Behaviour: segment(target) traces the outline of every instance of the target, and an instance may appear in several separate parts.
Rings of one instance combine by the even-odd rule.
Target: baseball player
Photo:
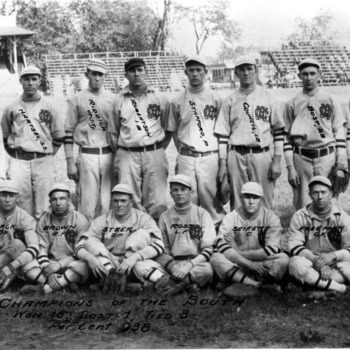
[[[173,133],[176,140],[179,154],[177,158],[176,171],[179,174],[184,174],[190,177],[194,186],[192,200],[195,204],[199,205],[209,212],[215,224],[220,223],[226,213],[217,196],[218,189],[216,180],[219,167],[218,142],[218,138],[214,134],[214,127],[222,102],[221,97],[215,92],[205,85],[205,77],[208,71],[204,59],[198,56],[188,58],[185,63],[186,67],[185,73],[188,77],[189,85],[185,90],[180,93],[171,101],[169,118],[167,123],[166,130]]]
[[[39,284],[36,286],[26,286],[21,289],[22,294],[32,291],[40,291],[47,294],[60,289],[70,283],[81,281],[79,266],[82,265],[77,261],[73,255],[76,243],[80,235],[88,230],[90,223],[83,215],[71,208],[70,193],[69,189],[65,184],[57,183],[49,190],[50,206],[42,215],[37,225],[37,233],[39,237],[40,249],[37,259],[32,261],[27,267],[31,267],[24,277],[30,281]]]
[[[229,284],[236,283],[241,283],[258,288],[264,283],[281,284],[288,267],[288,257],[285,253],[281,253],[280,244],[282,227],[279,219],[273,212],[262,205],[262,200],[264,193],[262,187],[258,183],[252,182],[248,182],[241,188],[241,198],[242,206],[238,209],[231,212],[226,215],[220,227],[219,235],[216,239],[216,247],[218,252],[213,254],[211,262],[215,271],[221,280]]]
[[[20,82],[23,89],[23,93],[21,97],[17,99],[5,108],[1,122],[5,147],[10,157],[8,172],[8,176],[18,184],[21,195],[18,200],[18,205],[30,213],[38,220],[41,214],[48,204],[47,193],[54,183],[55,172],[54,161],[53,157],[61,146],[64,138],[63,117],[53,105],[44,97],[39,92],[39,88],[41,80],[41,71],[36,67],[32,66],[28,66],[20,72]]]
[[[308,194],[308,184],[311,178],[316,175],[328,176],[335,163],[338,167],[337,176],[343,178],[347,169],[347,160],[344,127],[346,122],[340,105],[334,95],[319,88],[318,83],[320,72],[320,64],[315,60],[310,58],[301,61],[298,67],[299,71],[299,77],[302,81],[303,89],[286,104],[284,113],[286,138],[285,137],[284,152],[288,174],[288,181],[293,188],[294,196],[293,203],[296,209],[300,209],[310,202],[310,198]]]
[[[312,178],[309,183],[309,192],[312,202],[305,207],[299,210],[293,215],[288,232],[288,248],[290,253],[289,274],[302,283],[317,289],[332,291],[343,293],[346,291],[346,286],[350,281],[350,217],[341,209],[332,204],[332,193],[331,189],[332,185],[329,179],[321,175]]]
[[[201,288],[212,281],[213,274],[213,270],[210,264],[210,259],[212,255],[214,242],[216,235],[215,227],[209,213],[191,202],[191,197],[193,193],[192,184],[192,179],[185,175],[179,174],[174,176],[170,182],[170,194],[176,204],[162,214],[159,221],[159,226],[162,232],[165,249],[164,253],[156,259],[168,272],[178,280],[182,281],[185,285],[196,284]]]
[[[239,56],[235,65],[235,74],[240,82],[240,88],[226,98],[223,103],[214,130],[219,137],[219,148],[220,166],[218,175],[219,181],[228,173],[231,189],[231,209],[237,209],[242,205],[241,196],[241,188],[245,182],[252,181],[259,183],[264,191],[264,205],[268,208],[272,208],[274,184],[281,173],[281,159],[283,151],[283,134],[284,124],[281,104],[277,103],[265,89],[256,85],[257,68],[255,59],[248,55]]]
[[[120,275],[127,276],[128,281],[140,283],[147,281],[154,283],[166,273],[159,264],[151,260],[164,252],[164,247],[160,231],[155,222],[149,215],[139,210],[133,208],[133,199],[134,193],[132,187],[126,184],[118,184],[112,190],[112,209],[93,221],[90,228],[82,237],[76,248],[75,253],[78,258],[84,261],[85,265],[84,277],[88,277],[88,268],[92,271],[93,275],[101,279],[102,291],[107,292],[115,289],[117,281]]]
[[[116,153],[114,168],[118,182],[130,185],[133,189],[134,195],[134,207],[140,210],[145,210],[157,221],[161,213],[167,209],[166,199],[168,166],[165,150],[171,138],[171,134],[164,131],[169,109],[169,103],[164,94],[157,92],[145,83],[146,69],[144,60],[140,58],[131,58],[125,64],[125,75],[129,82],[128,86],[122,89],[116,97],[112,115],[109,120],[109,130]]]
[[[66,134],[65,139],[65,148],[68,178],[76,181],[79,201],[78,206],[78,210],[91,221],[95,216],[95,211],[98,203],[101,202],[101,213],[108,212],[110,205],[110,192],[112,187],[113,171],[113,153],[108,141],[108,119],[111,114],[112,104],[115,94],[104,89],[103,85],[107,72],[106,64],[102,61],[97,59],[91,59],[87,65],[85,75],[89,82],[88,88],[75,95],[69,102],[65,127]],[[73,142],[79,146],[79,153],[76,164],[73,155]]]
[[[20,272],[25,273],[30,270],[30,262],[37,257],[39,250],[39,241],[38,236],[35,231],[36,225],[34,218],[29,215],[26,211],[16,206],[20,196],[19,188],[16,183],[10,180],[1,180],[0,183],[0,269],[0,291],[4,291]]]

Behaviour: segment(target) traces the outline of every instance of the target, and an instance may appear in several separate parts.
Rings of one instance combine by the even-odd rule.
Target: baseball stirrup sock
[[[162,277],[164,274],[159,270],[157,268],[153,267],[149,272],[145,274],[144,278],[149,281],[154,283],[158,281],[158,279]]]

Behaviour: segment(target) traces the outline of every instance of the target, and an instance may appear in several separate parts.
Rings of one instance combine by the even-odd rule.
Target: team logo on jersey
[[[255,116],[256,120],[261,120],[265,122],[268,122],[269,120],[269,111],[268,107],[264,106],[257,106],[255,110]]]
[[[322,118],[326,118],[328,122],[329,121],[332,115],[332,111],[333,113],[332,107],[328,104],[326,104],[322,103],[319,110],[320,112],[320,117]]]
[[[147,110],[147,114],[149,119],[157,120],[158,119],[161,117],[161,110],[160,105],[154,104],[149,104]]]
[[[215,120],[217,117],[218,111],[217,107],[216,107],[212,105],[206,105],[204,109],[204,118],[206,119]]]
[[[70,229],[65,231],[63,232],[65,233],[63,233],[68,244],[74,244],[76,240],[77,234],[75,230]]]
[[[175,234],[184,234],[189,233],[190,238],[194,240],[196,239],[198,240],[202,238],[203,236],[202,226],[195,224],[172,224],[171,227],[176,229]]]
[[[19,228],[15,228],[14,230],[13,237],[16,239],[18,239],[24,243],[25,243],[24,234],[24,233],[23,229]]]
[[[52,115],[50,111],[42,109],[39,113],[39,122],[43,124],[49,125],[50,124],[52,119]]]
[[[341,235],[345,227],[346,226],[324,226],[308,227],[304,227],[304,226],[300,228],[300,231],[304,232],[305,236],[305,245],[308,240],[310,231],[311,232],[313,232],[314,237],[318,237],[327,236],[329,241],[335,248],[340,249],[341,243]]]

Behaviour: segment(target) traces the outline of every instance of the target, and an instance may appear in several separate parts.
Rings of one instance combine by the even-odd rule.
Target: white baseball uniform
[[[54,183],[55,175],[55,170],[53,155],[53,146],[58,147],[62,144],[64,136],[64,131],[63,124],[64,116],[45,97],[41,96],[36,100],[32,101],[28,101],[21,97],[16,100],[6,107],[1,122],[5,146],[10,156],[8,174],[19,186],[20,195],[18,205],[30,213],[38,220],[45,208],[49,205],[47,193]]]
[[[219,144],[220,158],[227,158],[227,163],[231,189],[231,208],[238,209],[241,205],[240,191],[243,184],[249,181],[253,181],[259,183],[262,187],[264,191],[264,203],[267,208],[272,208],[274,184],[274,180],[269,179],[269,171],[272,161],[274,155],[282,155],[283,143],[283,132],[284,126],[282,105],[273,98],[265,89],[260,86],[256,86],[254,90],[248,94],[240,90],[235,91],[234,93],[225,98],[215,126],[214,131],[220,137]],[[227,148],[228,144],[228,155],[226,156]]]
[[[214,127],[222,102],[221,96],[205,85],[201,91],[195,91],[190,85],[186,90],[180,93],[171,100],[170,111],[166,130],[175,134],[179,144],[179,154],[177,158],[176,171],[177,174],[184,174],[188,176],[192,179],[194,194],[192,198],[193,203],[199,205],[208,211],[215,223],[221,222],[226,213],[217,197],[217,175],[219,162],[218,151],[218,139],[214,133]]]
[[[94,93],[88,88],[75,95],[69,102],[65,127],[66,134],[65,141],[65,146],[66,158],[73,157],[73,142],[79,146],[79,155],[77,161],[77,165],[79,172],[79,181],[77,185],[77,189],[79,196],[78,210],[91,221],[94,217],[97,204],[101,202],[101,213],[108,212],[110,205],[110,193],[113,182],[113,154],[109,144],[108,135],[108,120],[111,113],[114,94],[102,88],[98,93]]]

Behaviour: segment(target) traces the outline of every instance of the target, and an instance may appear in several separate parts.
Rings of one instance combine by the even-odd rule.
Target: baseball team
[[[331,200],[347,189],[350,153],[350,126],[335,96],[319,88],[320,64],[312,58],[304,59],[298,67],[303,89],[284,105],[257,83],[258,66],[254,57],[243,55],[236,60],[235,73],[241,86],[224,99],[206,85],[206,61],[197,55],[185,61],[188,86],[171,99],[146,84],[147,67],[142,58],[130,58],[125,64],[125,76],[129,84],[115,95],[103,88],[108,68],[102,60],[90,59],[85,74],[89,87],[69,99],[67,111],[53,106],[51,102],[39,93],[41,70],[29,65],[19,73],[23,94],[4,109],[1,121],[3,140],[0,144],[0,291],[4,291],[15,278],[27,281],[20,293],[40,292],[47,294],[81,283],[96,285],[104,293],[128,293],[134,286],[170,296],[183,290],[194,294],[204,287],[221,288],[225,296],[233,296],[237,290],[256,291],[271,288],[282,292],[289,283],[323,293],[345,293],[350,282],[350,217]],[[294,191],[293,203],[296,210],[287,232],[283,233],[280,219],[273,211],[274,188],[276,179],[281,175],[283,152],[288,172],[288,180]],[[68,178],[75,181],[78,206],[77,211],[72,204],[70,188],[64,184],[55,182],[55,154],[64,143]],[[169,166],[165,150],[173,138],[178,152],[174,176],[168,181]],[[174,204],[168,207],[166,194],[169,189]],[[231,212],[226,213],[224,207],[229,201]],[[75,158],[74,145],[80,150]],[[282,237],[288,243],[285,248],[282,244]]]

